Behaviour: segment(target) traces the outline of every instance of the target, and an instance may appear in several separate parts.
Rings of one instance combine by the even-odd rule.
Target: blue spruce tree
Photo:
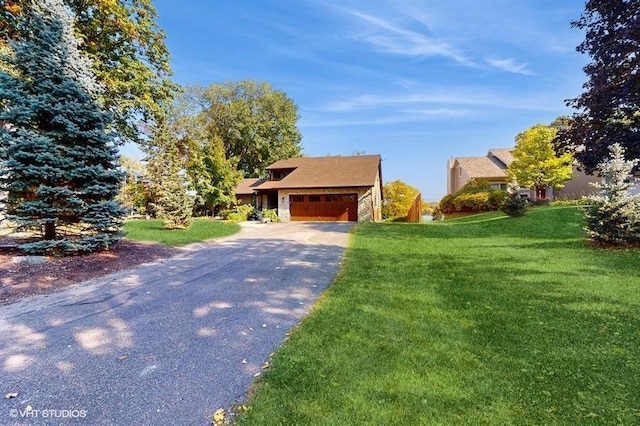
[[[22,228],[41,231],[41,238],[21,246],[27,253],[72,254],[108,249],[118,242],[122,235],[120,224],[124,209],[114,200],[123,176],[117,167],[117,147],[110,131],[111,117],[100,105],[100,89],[91,70],[91,63],[78,50],[79,42],[73,34],[73,15],[61,0],[39,0],[22,21],[25,38],[12,45],[12,53],[1,58],[0,78],[0,193],[6,192],[7,218]]]

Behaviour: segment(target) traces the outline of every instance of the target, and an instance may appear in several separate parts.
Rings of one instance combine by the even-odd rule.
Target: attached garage
[[[358,194],[297,194],[289,196],[290,212],[291,221],[358,221]]]
[[[266,168],[270,176],[261,179],[245,180],[236,188],[236,195],[240,201],[243,195],[250,196],[256,208],[260,211],[277,209],[278,220],[282,222],[295,221],[355,221],[359,222],[376,221],[381,219],[382,190],[381,159],[380,155],[362,155],[356,156],[299,157],[278,161]]]

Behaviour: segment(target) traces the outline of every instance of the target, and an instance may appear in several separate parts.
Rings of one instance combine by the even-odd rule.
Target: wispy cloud
[[[355,18],[362,24],[367,25],[367,31],[351,36],[355,39],[363,41],[379,48],[383,51],[392,54],[419,57],[444,57],[466,66],[477,66],[462,53],[456,47],[446,40],[401,27],[391,21],[355,10],[349,9],[341,9],[342,12]]]
[[[399,107],[414,105],[427,105],[431,104],[448,105],[470,105],[474,106],[481,105],[494,105],[502,103],[493,96],[478,93],[474,91],[469,91],[464,94],[451,93],[415,93],[404,95],[381,96],[377,95],[362,95],[337,101],[324,106],[322,110],[326,112],[353,112],[361,110],[376,109],[395,105]]]
[[[381,126],[414,123],[424,123],[427,121],[437,121],[455,119],[469,115],[474,113],[470,110],[465,109],[441,108],[428,109],[416,109],[398,110],[394,112],[387,111],[383,114],[375,114],[368,116],[328,116],[316,115],[305,117],[301,120],[301,126],[306,128],[315,127],[350,127],[373,126]]]
[[[527,68],[529,64],[525,63],[524,64],[516,63],[511,57],[506,59],[489,59],[488,63],[493,67],[506,72],[525,75],[533,75],[533,72]]]

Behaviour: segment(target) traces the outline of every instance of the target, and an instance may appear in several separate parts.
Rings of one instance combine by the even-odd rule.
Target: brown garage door
[[[291,220],[296,221],[357,221],[358,216],[357,211],[358,199],[357,194],[315,194],[311,195],[290,195],[290,208]]]

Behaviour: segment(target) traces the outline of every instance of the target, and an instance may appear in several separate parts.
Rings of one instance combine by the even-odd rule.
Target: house
[[[461,157],[451,158],[448,163],[447,190],[447,194],[452,194],[458,192],[472,179],[482,179],[488,181],[494,189],[501,189],[506,190],[509,179],[506,172],[508,165],[514,160],[510,149],[491,149],[485,157]]]
[[[452,194],[458,192],[472,179],[483,179],[489,182],[494,189],[506,189],[508,183],[507,168],[514,159],[510,149],[502,148],[498,149],[490,149],[485,157],[453,157],[448,161],[447,194]],[[562,189],[547,188],[543,191],[542,198],[555,199],[577,199],[587,195],[592,195],[597,192],[589,183],[600,181],[598,176],[587,175],[574,166],[572,180],[568,181]],[[535,191],[521,190],[521,194],[530,198],[535,198]]]
[[[235,190],[236,198],[239,204],[246,204],[255,205],[255,188],[261,183],[265,181],[265,179],[257,178],[244,178],[238,185]]]
[[[236,193],[238,197],[247,197],[250,189],[254,198],[257,209],[277,209],[279,220],[284,221],[377,221],[381,219],[382,194],[381,158],[378,154],[354,156],[304,157],[281,160],[265,168],[269,174],[268,178],[251,182],[244,180],[238,187]]]

